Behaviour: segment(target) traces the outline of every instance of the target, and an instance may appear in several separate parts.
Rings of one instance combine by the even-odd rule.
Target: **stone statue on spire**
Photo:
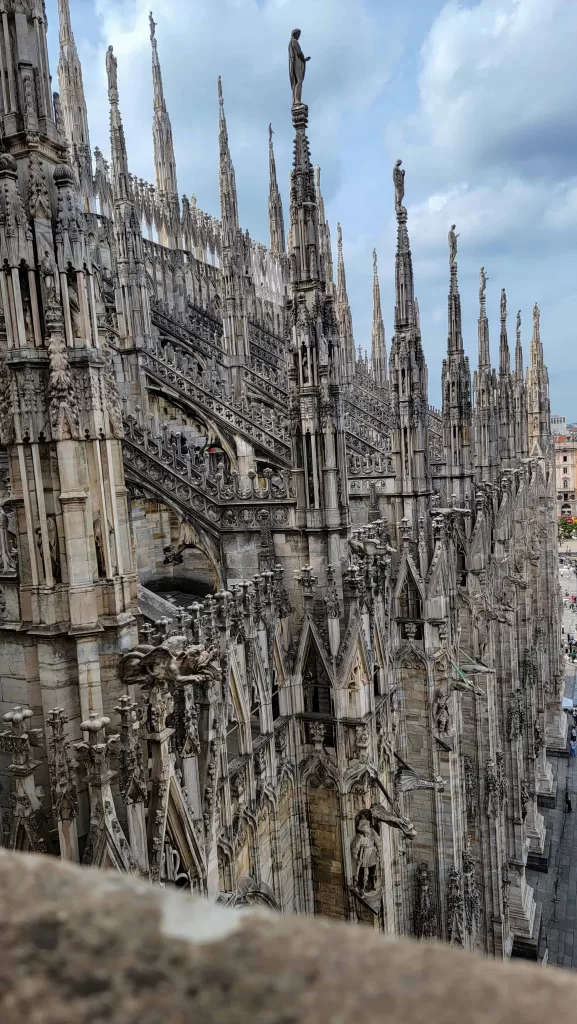
[[[108,79],[108,86],[109,92],[118,88],[117,81],[117,60],[113,52],[113,46],[109,45],[106,56],[106,67]]]
[[[401,168],[402,160],[398,159],[395,164],[393,170],[393,180],[395,192],[395,209],[401,206],[404,197],[405,187],[404,182],[405,174],[405,170]]]
[[[521,310],[518,310],[516,316],[516,333],[517,341],[521,340],[520,339],[521,327]]]
[[[537,303],[535,303],[533,309],[533,328],[535,337],[538,337],[540,322],[540,311]]]
[[[480,302],[483,302],[485,299],[486,286],[487,276],[484,267],[480,267],[480,275],[479,298]]]
[[[154,20],[152,10],[149,14],[150,36],[151,43],[155,40],[155,34],[156,24]]]
[[[457,252],[457,240],[460,235],[455,233],[456,224],[452,224],[448,234],[449,252],[450,265],[451,267],[455,265]]]
[[[505,288],[502,288],[501,292],[500,307],[500,314],[501,320],[505,320],[507,315],[506,292]]]
[[[302,87],[306,70],[306,64],[310,59],[310,57],[305,57],[301,48],[299,41],[301,33],[301,29],[294,29],[291,34],[291,38],[289,44],[289,75],[292,91],[292,102],[293,106],[302,104]]]

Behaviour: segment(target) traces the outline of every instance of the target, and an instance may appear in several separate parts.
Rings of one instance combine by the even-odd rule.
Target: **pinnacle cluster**
[[[289,42],[290,113],[295,134],[287,232],[269,125],[269,246],[255,242],[242,228],[220,76],[217,83],[220,219],[207,214],[178,190],[172,131],[161,79],[162,40],[150,15],[155,187],[136,177],[127,153],[114,48],[105,54],[110,112],[110,162],[90,145],[87,110],[68,0],[59,0],[60,94],[50,94],[45,17],[35,0],[7,0],[0,165],[0,691],[4,721],[3,844],[13,850],[43,852],[199,893],[216,902],[360,921],[388,934],[435,938],[497,957],[536,956],[541,910],[526,877],[526,867],[547,865],[546,829],[540,807],[556,799],[549,755],[566,744],[548,379],[535,305],[528,370],[524,372],[519,313],[513,370],[509,354],[506,294],[502,291],[498,369],[491,366],[484,267],[480,272],[478,366],[472,377],[463,348],[455,224],[449,231],[448,345],[442,373],[442,410],[429,406],[427,365],[415,289],[402,161],[392,170],[396,232],[394,331],[387,356],[376,251],[373,255],[373,320],[370,359],[355,343],[339,224],[335,283],[331,235],[308,137],[307,64],[296,29]]]

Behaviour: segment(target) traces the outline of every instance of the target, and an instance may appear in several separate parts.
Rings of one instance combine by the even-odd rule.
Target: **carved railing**
[[[388,436],[390,427],[387,422],[374,416],[365,408],[355,402],[351,402],[345,391],[344,407],[345,413],[349,413],[354,422],[362,423],[366,428],[374,430],[380,435]]]
[[[386,430],[390,424],[390,412],[388,403],[379,395],[364,388],[356,382],[352,382],[345,389],[345,396],[347,401],[360,413],[371,417],[378,425],[380,429]]]
[[[265,372],[261,361],[251,360],[251,368],[243,368],[243,380],[254,390],[260,393],[270,401],[274,402],[277,407],[286,410],[288,399],[288,392],[285,380],[284,385],[279,387],[277,382],[282,380],[279,374],[270,373],[270,376]],[[269,369],[268,364],[265,369]],[[257,365],[259,369],[254,369]]]
[[[366,456],[361,456],[355,453],[348,453],[348,475],[353,478],[363,478],[372,477],[379,478],[392,472],[391,460],[387,454],[376,453]]]
[[[148,374],[160,384],[168,383],[194,408],[205,411],[217,422],[248,439],[253,445],[261,448],[271,458],[288,466],[290,462],[290,446],[287,428],[284,422],[280,421],[273,409],[260,407],[243,396],[239,398],[225,395],[223,383],[219,380],[213,381],[209,374],[193,377],[177,368],[178,357],[175,352],[175,363],[170,360],[171,351],[166,349],[157,353],[146,351],[142,353],[142,363]],[[184,361],[183,366],[188,369]]]
[[[357,454],[365,456],[390,452],[391,448],[390,433],[381,431],[367,425],[351,415],[351,411],[347,411],[345,415],[346,441],[347,447]]]
[[[247,529],[258,529],[267,521],[272,526],[283,526],[289,523],[289,508],[293,505],[288,474],[280,474],[268,469],[264,473],[264,487],[259,481],[255,473],[248,473],[248,484],[241,483],[236,473],[225,479],[223,474],[210,474],[205,466],[197,466],[190,454],[182,455],[178,445],[170,443],[163,435],[153,436],[151,432],[141,427],[133,416],[127,416],[124,421],[125,429],[123,452],[126,473],[137,478],[139,484],[177,506],[186,520],[199,520],[211,531]]]
[[[215,358],[221,360],[223,355],[221,340],[223,331],[221,323],[211,317],[205,312],[189,306],[188,315],[178,320],[162,303],[151,301],[151,319],[153,324],[161,333],[166,334],[191,346],[192,350],[197,350],[210,359]]]

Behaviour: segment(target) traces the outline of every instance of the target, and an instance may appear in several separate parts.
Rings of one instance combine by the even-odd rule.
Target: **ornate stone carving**
[[[449,870],[447,885],[447,907],[448,939],[450,944],[464,946],[465,924],[465,913],[461,872],[453,867]]]
[[[471,945],[475,946],[481,918],[481,899],[474,871],[474,861],[470,847],[470,842],[468,839],[467,846],[462,855],[463,871],[463,883],[464,917],[465,926]]]
[[[509,741],[513,741],[519,738],[522,728],[525,723],[526,717],[524,698],[520,688],[509,694],[508,702],[507,719],[507,729]]]
[[[47,724],[51,730],[52,735],[49,741],[52,755],[49,765],[52,796],[52,805],[56,815],[61,821],[70,820],[76,817],[78,813],[77,789],[68,748],[69,746],[65,733],[65,726],[69,720],[62,708],[53,708],[47,719]]]
[[[422,862],[416,869],[415,878],[415,898],[414,925],[416,937],[429,940],[437,937],[437,912],[432,887],[433,881],[431,873],[426,863]]]
[[[401,762],[396,770],[394,778],[394,788],[396,796],[415,790],[432,789],[438,792],[444,792],[445,783],[440,777],[436,777],[433,781],[426,780],[419,777],[416,771],[406,764]]]
[[[136,703],[128,696],[122,696],[115,709],[120,718],[120,728],[118,757],[119,771],[119,786],[122,797],[126,804],[141,803],[146,800],[146,775],[143,751],[139,735],[141,723],[141,714]]]
[[[354,869],[354,885],[362,895],[363,891],[371,892],[376,889],[376,877],[380,861],[380,838],[372,826],[369,818],[361,814],[357,820],[356,833],[351,843],[351,852]]]

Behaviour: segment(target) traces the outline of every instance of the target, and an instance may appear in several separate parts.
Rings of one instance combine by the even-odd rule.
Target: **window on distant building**
[[[565,456],[567,455],[563,456],[563,462],[567,462],[567,456]]]
[[[569,486],[569,480],[567,479],[563,479],[563,481],[562,485],[564,489],[567,489]]]

